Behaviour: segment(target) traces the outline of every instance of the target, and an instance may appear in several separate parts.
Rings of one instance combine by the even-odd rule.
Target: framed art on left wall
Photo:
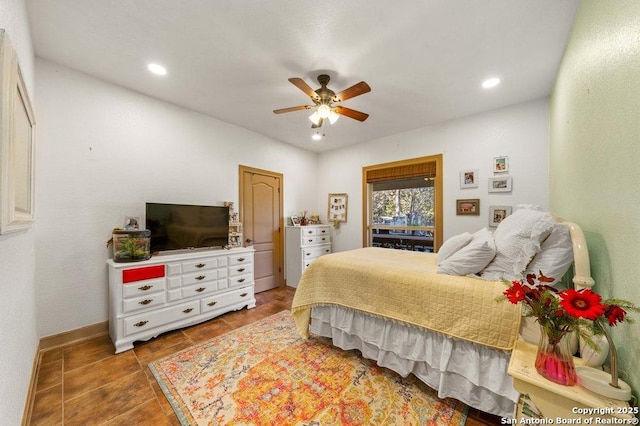
[[[32,225],[34,217],[35,194],[34,185],[34,149],[35,119],[19,66],[17,56],[5,31],[0,28],[0,82],[1,86],[0,119],[0,234],[4,234],[24,230]]]

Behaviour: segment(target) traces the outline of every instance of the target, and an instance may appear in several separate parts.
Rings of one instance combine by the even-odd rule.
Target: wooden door
[[[254,263],[255,273],[255,292],[260,292],[284,285],[284,265],[282,229],[282,184],[283,178],[282,174],[263,170],[240,166],[240,209],[240,218],[243,224],[245,245],[253,245],[255,250]]]

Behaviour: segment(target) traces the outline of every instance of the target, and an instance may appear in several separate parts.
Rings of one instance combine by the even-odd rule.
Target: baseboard
[[[38,379],[41,357],[40,348],[39,344],[33,361],[31,377],[26,398],[26,402],[24,408],[21,425],[23,426],[27,426],[31,424],[31,415],[32,413]]]
[[[99,336],[103,335],[108,333],[108,321],[103,321],[105,322],[98,323],[62,333],[42,338],[40,340],[39,350],[44,351],[80,342]]]
[[[39,371],[43,352],[57,348],[79,343],[108,333],[108,321],[105,321],[66,332],[42,338],[40,340],[35,354],[29,386],[21,424],[23,426],[27,426],[31,424],[31,418],[37,387]]]

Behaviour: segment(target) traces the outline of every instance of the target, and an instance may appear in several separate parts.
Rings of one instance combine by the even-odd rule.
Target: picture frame
[[[34,219],[35,197],[34,172],[35,148],[35,117],[18,62],[17,56],[5,31],[0,28],[0,92],[1,96],[0,103],[0,234],[4,234],[26,230],[32,226]]]
[[[489,206],[489,227],[496,227],[507,217],[512,213],[512,206]]]
[[[493,177],[489,178],[488,185],[488,193],[505,192],[512,192],[512,178],[509,176],[501,176],[499,177]]]
[[[328,195],[328,213],[327,217],[329,222],[333,222],[334,224],[347,222],[347,217],[348,197],[346,193],[334,193]]]
[[[480,215],[480,199],[457,199],[456,202],[456,215]]]
[[[299,217],[297,216],[291,216],[290,218],[293,226],[301,226],[301,222]]]
[[[460,172],[460,189],[471,188],[477,188],[479,185],[479,170],[475,169],[476,170],[464,170]]]
[[[509,171],[509,164],[508,157],[506,156],[501,156],[497,157],[494,157],[493,162],[493,172],[496,173],[505,173]]]

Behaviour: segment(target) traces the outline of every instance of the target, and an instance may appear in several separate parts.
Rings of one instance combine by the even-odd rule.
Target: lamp
[[[320,104],[317,109],[309,118],[317,127],[323,119],[329,119],[330,124],[334,124],[339,118],[339,114],[327,104]]]

